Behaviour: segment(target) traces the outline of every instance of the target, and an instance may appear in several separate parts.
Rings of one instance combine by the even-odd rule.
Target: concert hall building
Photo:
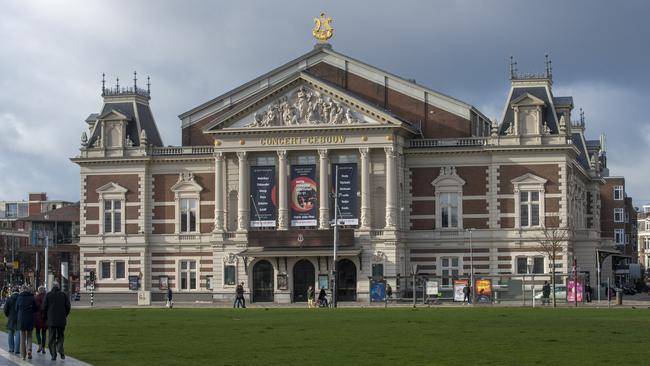
[[[237,283],[243,283],[250,301],[284,303],[305,301],[307,286],[332,287],[334,191],[338,185],[338,300],[368,302],[370,278],[385,278],[396,292],[408,289],[404,279],[415,270],[418,276],[437,280],[442,291],[451,290],[452,280],[469,277],[470,269],[478,276],[509,277],[533,273],[550,273],[550,259],[538,250],[546,228],[571,227],[571,234],[557,258],[556,272],[570,273],[575,257],[581,273],[596,286],[596,248],[613,249],[613,241],[600,238],[600,193],[606,161],[600,142],[586,140],[584,121],[572,122],[573,97],[554,95],[550,63],[543,74],[520,74],[513,68],[501,120],[491,120],[472,105],[344,55],[326,43],[289,62],[180,115],[182,146],[165,147],[152,114],[149,88],[102,87],[103,106],[87,118],[79,155],[71,159],[80,166],[80,261],[87,278],[95,273],[94,296],[115,296],[144,304],[162,300],[170,287],[179,301],[232,301]]]

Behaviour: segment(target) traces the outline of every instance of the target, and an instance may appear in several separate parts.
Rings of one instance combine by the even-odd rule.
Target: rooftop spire
[[[102,95],[106,94],[105,93],[105,73],[102,73]]]
[[[584,112],[582,108],[580,108],[580,122],[581,126],[584,126],[585,124],[585,119]]]
[[[120,90],[119,81],[119,77],[117,77],[116,80],[116,88],[118,92]]]
[[[135,71],[133,72],[134,76],[134,90],[137,90],[137,72]]]
[[[511,79],[515,79],[517,74],[517,63],[518,62],[514,61],[514,57],[511,54],[510,59],[510,75]]]
[[[546,54],[545,57],[546,76],[548,79],[552,79],[552,62],[550,59],[548,54]]]
[[[151,77],[147,76],[147,94],[150,95],[150,78]]]

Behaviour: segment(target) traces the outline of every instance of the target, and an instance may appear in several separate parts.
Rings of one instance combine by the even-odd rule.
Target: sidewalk
[[[65,360],[61,360],[58,356],[56,361],[52,361],[48,349],[45,354],[39,354],[35,353],[39,346],[33,345],[33,359],[23,361],[21,356],[8,353],[8,340],[7,333],[3,332],[0,332],[0,366],[11,365],[38,365],[42,366],[46,365],[51,366],[55,365],[78,366],[89,366],[90,364],[79,361],[67,355],[66,356]],[[33,342],[36,339],[34,335]]]

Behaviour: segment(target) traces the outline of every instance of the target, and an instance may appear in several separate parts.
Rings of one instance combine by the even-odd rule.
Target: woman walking
[[[17,324],[17,329],[20,330],[20,350],[23,361],[27,357],[32,360],[32,333],[34,326],[34,313],[37,311],[34,297],[28,286],[23,285],[20,293],[16,302]]]
[[[45,354],[45,350],[46,338],[47,327],[44,313],[43,308],[43,303],[46,294],[45,287],[41,286],[38,288],[38,292],[35,297],[35,301],[36,311],[34,314],[34,323],[36,330],[36,337],[38,345],[37,353],[41,353]]]

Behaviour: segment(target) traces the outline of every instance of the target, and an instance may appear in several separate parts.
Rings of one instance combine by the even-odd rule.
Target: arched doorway
[[[252,302],[273,302],[273,268],[270,262],[265,260],[261,260],[254,265],[253,270],[253,293]]]
[[[338,260],[337,279],[337,301],[356,301],[357,275],[356,265],[350,259],[344,259],[339,261]]]
[[[293,302],[307,302],[307,291],[309,286],[315,287],[315,270],[313,264],[309,260],[303,259],[295,264],[293,268]]]

